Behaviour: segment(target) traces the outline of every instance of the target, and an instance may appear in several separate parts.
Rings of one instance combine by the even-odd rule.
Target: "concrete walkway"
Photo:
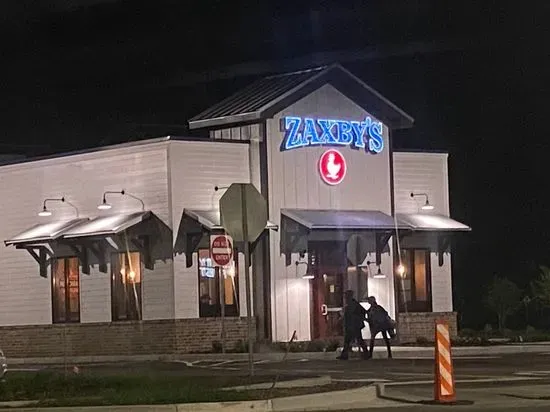
[[[247,359],[248,354],[242,353],[220,354],[194,354],[184,355],[160,354],[125,356],[91,356],[32,358],[10,358],[8,353],[8,365],[38,365],[61,364],[67,362],[75,364],[115,362],[167,361],[180,361],[185,362],[234,359]],[[453,357],[492,356],[518,354],[550,354],[550,342],[541,342],[543,343],[514,344],[472,347],[456,347],[452,349]],[[434,354],[433,348],[427,347],[396,346],[392,349],[394,358],[401,359],[418,359],[433,358]],[[300,359],[317,360],[331,360],[336,358],[338,352],[296,352],[287,354],[287,359],[292,360]],[[254,360],[280,361],[285,354],[281,352],[270,352],[266,353],[254,353]],[[386,358],[386,351],[384,347],[377,346],[374,352],[374,358]]]

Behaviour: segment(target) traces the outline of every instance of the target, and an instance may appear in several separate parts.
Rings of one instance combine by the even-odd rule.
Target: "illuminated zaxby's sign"
[[[373,121],[369,116],[362,121],[335,120],[329,119],[318,119],[303,117],[286,116],[281,119],[281,125],[282,129],[285,133],[281,148],[282,151],[311,146],[349,146],[355,149],[362,150],[376,154],[381,152],[384,147],[383,134],[383,126],[381,122]]]

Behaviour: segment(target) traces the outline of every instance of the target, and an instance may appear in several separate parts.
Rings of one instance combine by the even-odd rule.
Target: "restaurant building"
[[[222,340],[220,295],[225,303],[225,348],[237,350],[246,340],[245,276],[251,276],[252,306],[257,341],[287,341],[295,331],[298,340],[329,339],[342,336],[341,315],[343,292],[351,288],[360,301],[373,294],[397,321],[400,341],[414,341],[419,337],[432,338],[434,318],[448,319],[452,333],[456,333],[456,314],[453,310],[450,238],[471,228],[449,217],[449,195],[446,153],[392,151],[391,131],[411,127],[414,119],[338,64],[332,66],[266,77],[189,120],[191,130],[208,130],[210,138],[166,137],[28,161],[15,162],[0,167],[1,231],[6,246],[0,249],[0,345],[8,357],[131,355],[172,354],[211,351]],[[268,221],[264,232],[252,247],[251,266],[247,271],[242,254],[236,251],[232,265],[220,270],[213,268],[209,247],[209,235],[222,232],[218,201],[231,183],[252,183],[268,201]]]

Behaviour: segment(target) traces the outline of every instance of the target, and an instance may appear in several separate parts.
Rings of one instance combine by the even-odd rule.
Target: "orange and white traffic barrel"
[[[449,403],[456,402],[456,396],[454,375],[452,361],[451,343],[448,322],[436,320],[435,325],[435,402],[440,403]]]

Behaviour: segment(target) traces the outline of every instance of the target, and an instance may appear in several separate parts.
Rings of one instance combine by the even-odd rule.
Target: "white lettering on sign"
[[[233,258],[233,241],[231,237],[227,235],[213,235],[211,237],[210,246],[211,256],[215,266],[218,267],[226,267],[232,262]]]

